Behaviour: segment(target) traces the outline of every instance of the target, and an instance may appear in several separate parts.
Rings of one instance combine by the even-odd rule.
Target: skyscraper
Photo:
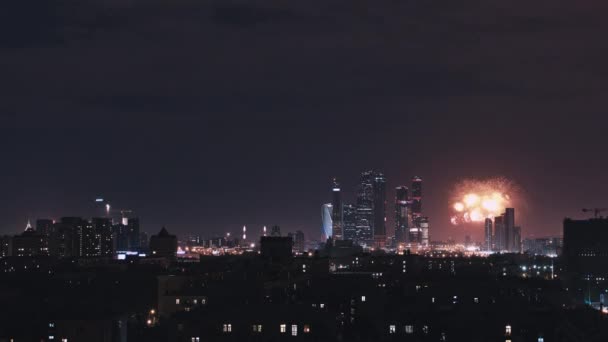
[[[514,208],[506,208],[504,215],[504,242],[505,250],[511,252],[515,252],[516,248],[515,244],[516,245],[514,237],[515,221],[515,212]]]
[[[349,204],[343,204],[343,231],[344,239],[348,240],[357,241],[357,234],[356,223],[357,225],[356,217],[357,215],[356,206]]]
[[[402,243],[409,242],[409,217],[408,208],[409,204],[408,199],[408,188],[405,186],[400,186],[395,189],[396,193],[395,198],[395,239],[397,243]]]
[[[386,232],[386,178],[381,172],[374,172],[373,179],[373,218],[374,222],[373,227],[374,242],[376,247],[380,248],[385,246],[387,237]]]
[[[343,209],[341,197],[341,190],[338,181],[334,177],[332,187],[332,204],[333,208],[332,215],[332,233],[333,238],[337,240],[341,240],[344,238],[343,233]]]
[[[296,252],[303,253],[305,252],[305,237],[303,232],[299,230],[295,232],[294,238],[294,242],[293,247]]]
[[[424,246],[428,246],[430,241],[429,234],[429,221],[428,217],[420,217],[419,220],[420,243]]]
[[[333,223],[332,219],[333,213],[333,207],[332,203],[322,204],[321,218],[322,224],[321,237],[322,241],[325,241],[333,236]]]
[[[500,252],[506,250],[505,239],[504,215],[494,217],[494,247],[495,251]]]
[[[492,244],[493,224],[492,219],[488,218],[485,219],[484,234],[484,238],[485,236],[483,250],[487,251],[491,251],[492,249]]]
[[[357,190],[356,211],[356,241],[360,242],[365,241],[369,242],[373,236],[374,214],[373,175],[373,171],[366,171],[361,174],[360,183]]]
[[[416,175],[412,179],[412,197],[411,206],[412,216],[412,220],[417,227],[416,222],[422,215],[422,179]]]

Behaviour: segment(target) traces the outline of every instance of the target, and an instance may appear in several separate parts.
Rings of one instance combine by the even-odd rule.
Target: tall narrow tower
[[[379,248],[385,247],[387,238],[386,231],[386,178],[381,172],[374,172],[373,179],[373,202],[374,242],[375,246]]]
[[[338,181],[334,177],[332,185],[332,204],[333,208],[332,213],[332,229],[333,239],[337,240],[341,240],[344,238],[343,229],[343,208],[341,196],[341,190]]]
[[[484,241],[484,246],[483,250],[487,251],[491,251],[492,249],[493,238],[492,237],[493,227],[493,223],[491,218],[486,218],[485,220],[484,233],[485,238]]]
[[[409,189],[405,186],[400,186],[395,189],[395,240],[397,244],[402,243],[409,242],[409,212],[408,208],[409,204],[408,199],[409,193],[408,195]]]
[[[410,241],[420,243],[421,241],[421,230],[422,208],[422,179],[417,176],[412,177],[411,197],[411,207],[412,227],[410,230]]]

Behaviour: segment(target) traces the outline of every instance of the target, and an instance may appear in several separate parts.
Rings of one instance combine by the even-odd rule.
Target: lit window
[[[538,342],[544,342],[544,338],[543,337],[539,337],[538,340]]]
[[[293,336],[297,336],[298,332],[298,328],[297,325],[292,325],[291,328],[291,335]]]
[[[366,300],[366,296],[362,296],[361,299],[362,302],[365,302]]]
[[[280,332],[282,333],[286,333],[286,324],[281,324],[280,327]]]
[[[262,331],[262,325],[261,325],[257,324],[259,325],[254,325],[252,326],[253,332],[261,333]]]
[[[54,340],[54,336],[49,336],[49,340]]]
[[[325,306],[325,304],[321,303],[320,306],[320,307],[322,310]]]
[[[198,337],[192,337],[191,340],[191,342],[200,342],[200,338]]]
[[[223,327],[223,332],[226,333],[230,333],[232,330],[232,325],[230,324],[224,324]]]
[[[414,329],[413,325],[406,325],[405,328],[405,333],[408,334],[413,334],[414,330]]]
[[[422,329],[424,334],[428,334],[429,332],[429,327],[426,325],[422,327],[424,328]]]
[[[175,301],[176,305],[179,305],[180,303],[180,299],[176,299]]]
[[[196,299],[194,299],[193,302],[195,305],[198,304],[198,300]]]
[[[474,298],[474,303],[479,303],[479,298],[475,297],[477,298]]]
[[[303,331],[305,332],[303,333],[310,333],[310,326],[308,325],[304,325]]]
[[[396,326],[394,325],[390,325],[389,328],[389,333],[391,334],[395,334],[396,332]]]
[[[54,328],[55,327],[55,323],[51,322],[49,324],[49,328]]]
[[[66,338],[62,338],[62,340],[60,341],[64,342],[68,342],[68,339]]]
[[[512,332],[512,327],[509,325],[508,324],[505,328],[505,334],[508,336],[510,336]]]

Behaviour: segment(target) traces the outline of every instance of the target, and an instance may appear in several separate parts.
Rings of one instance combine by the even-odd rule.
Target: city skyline
[[[305,4],[253,1],[248,4],[176,1],[168,12],[162,1],[123,4],[113,1],[89,0],[46,4],[33,15],[27,1],[3,3],[8,35],[0,39],[3,101],[0,105],[0,154],[4,157],[0,174],[0,234],[20,231],[27,218],[87,215],[90,201],[102,195],[118,207],[131,208],[151,232],[164,225],[179,233],[222,231],[232,227],[279,224],[291,230],[318,231],[318,199],[326,195],[327,178],[338,175],[345,192],[358,181],[356,173],[371,168],[382,169],[392,190],[415,174],[425,178],[425,212],[432,220],[435,239],[461,235],[463,227],[449,227],[448,190],[461,179],[503,177],[516,181],[526,192],[528,205],[521,222],[535,236],[558,234],[563,216],[585,218],[580,208],[608,206],[604,132],[607,123],[602,89],[605,51],[598,46],[608,30],[599,14],[606,4],[528,1],[483,3],[464,1],[446,7],[438,3],[419,5],[379,1],[367,11],[351,8],[351,3],[340,1],[335,6],[316,0]],[[566,36],[561,27],[573,28]]]

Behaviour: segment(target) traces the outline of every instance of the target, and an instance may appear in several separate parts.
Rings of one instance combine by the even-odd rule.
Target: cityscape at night
[[[152,0],[4,0],[0,8],[0,342],[200,342],[209,341],[608,342],[608,116],[605,112],[608,50],[602,45],[608,30],[608,3],[567,0],[404,1]]]

